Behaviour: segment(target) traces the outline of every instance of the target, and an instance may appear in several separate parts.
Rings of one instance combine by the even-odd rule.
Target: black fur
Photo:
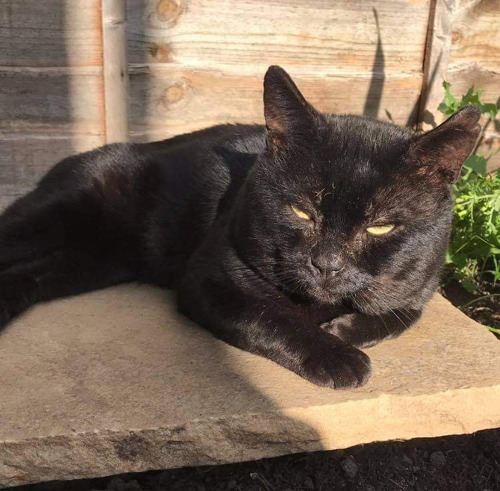
[[[2,326],[36,302],[95,289],[135,279],[178,289],[179,310],[230,344],[269,358],[318,385],[341,388],[363,385],[370,373],[370,360],[359,348],[399,334],[419,318],[421,310],[435,290],[448,239],[450,220],[450,187],[478,134],[478,111],[470,106],[427,135],[415,136],[407,129],[361,117],[322,115],[307,103],[284,70],[272,66],[266,75],[264,93],[266,128],[262,126],[231,125],[219,126],[161,142],[146,144],[115,144],[63,160],[44,177],[36,189],[10,206],[0,218],[0,322]],[[367,234],[366,227],[393,224],[394,230],[380,237]],[[296,215],[291,205],[310,215],[310,221]]]

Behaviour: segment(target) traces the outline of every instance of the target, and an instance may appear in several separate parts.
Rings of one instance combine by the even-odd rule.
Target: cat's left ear
[[[410,145],[409,158],[417,164],[423,172],[435,175],[439,175],[449,183],[453,183],[458,179],[462,165],[473,149],[480,132],[479,120],[481,115],[480,109],[473,105],[468,105],[457,112],[436,128],[424,134],[415,136]]]
[[[264,81],[264,108],[265,118],[268,136],[268,144],[273,147],[278,147],[283,146],[294,139],[306,138],[308,130],[312,127],[315,110],[305,99],[293,81],[284,69],[278,66],[271,66],[266,73]]]

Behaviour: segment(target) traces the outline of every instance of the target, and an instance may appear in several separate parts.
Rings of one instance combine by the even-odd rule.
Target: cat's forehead
[[[317,138],[310,143],[311,157],[314,162],[309,167],[316,175],[311,177],[310,182],[314,182],[317,190],[341,187],[351,184],[359,188],[366,184],[370,187],[381,182],[390,181],[393,176],[401,173],[403,160],[412,134],[408,129],[398,127],[391,124],[365,118],[353,116],[330,116],[318,127]]]
[[[327,115],[318,127],[316,147],[316,152],[323,152],[324,156],[332,157],[337,160],[344,160],[348,163],[360,165],[365,165],[366,169],[383,165],[386,159],[396,159],[407,149],[412,133],[409,129],[399,127],[390,123],[352,115],[335,116]]]
[[[356,115],[338,115],[322,114],[322,121],[318,127],[319,131],[327,130],[338,136],[345,137],[346,141],[362,141],[367,145],[382,145],[387,142],[395,143],[399,141],[406,141],[412,136],[413,132],[408,128],[401,127],[389,122],[374,119]]]
[[[405,174],[404,156],[413,132],[388,123],[355,116],[323,116],[317,122],[313,136],[300,144],[300,150],[290,156],[288,162],[283,166],[274,166],[280,173],[274,176],[281,184],[282,192],[298,197],[302,196],[313,202],[334,201],[340,198],[347,203],[360,196],[365,198],[376,197],[380,189],[390,186],[393,181]]]

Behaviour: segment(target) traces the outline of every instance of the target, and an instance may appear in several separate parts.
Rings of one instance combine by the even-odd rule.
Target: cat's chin
[[[308,295],[312,300],[320,304],[325,305],[332,305],[337,304],[343,299],[344,295],[336,289],[332,288],[324,287],[317,287],[309,290]]]
[[[342,297],[338,294],[326,291],[315,295],[314,297],[315,301],[322,305],[335,305],[339,303],[341,301]]]
[[[292,289],[282,286],[282,290],[288,293],[291,297],[295,297],[302,302],[313,303],[324,305],[334,305],[340,303],[346,296],[335,289],[322,287],[316,284],[310,284],[307,288],[296,289]]]
[[[344,278],[338,278],[338,280],[332,280],[327,282],[319,283],[312,285],[309,290],[308,293],[311,299],[321,304],[330,305],[337,304],[345,299],[354,298],[357,296],[357,292],[360,290],[361,286],[354,283],[348,279]]]
[[[302,288],[290,288],[290,284],[282,284],[280,285],[283,290],[300,297],[309,302],[315,302],[324,305],[332,305],[337,304],[350,295],[358,288],[349,278],[339,277],[326,280],[320,280],[313,278],[309,274],[297,275],[298,280],[295,284],[300,284]]]

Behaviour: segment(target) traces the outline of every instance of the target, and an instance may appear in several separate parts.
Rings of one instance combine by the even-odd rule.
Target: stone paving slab
[[[0,334],[0,488],[47,480],[82,478],[173,467],[234,462],[306,451],[343,448],[366,442],[467,433],[500,426],[500,342],[484,328],[467,318],[437,294],[429,305],[419,325],[401,337],[366,350],[372,359],[373,376],[365,387],[350,391],[335,391],[317,387],[269,361],[225,345],[176,312],[173,293],[154,288],[130,284],[37,306]]]

